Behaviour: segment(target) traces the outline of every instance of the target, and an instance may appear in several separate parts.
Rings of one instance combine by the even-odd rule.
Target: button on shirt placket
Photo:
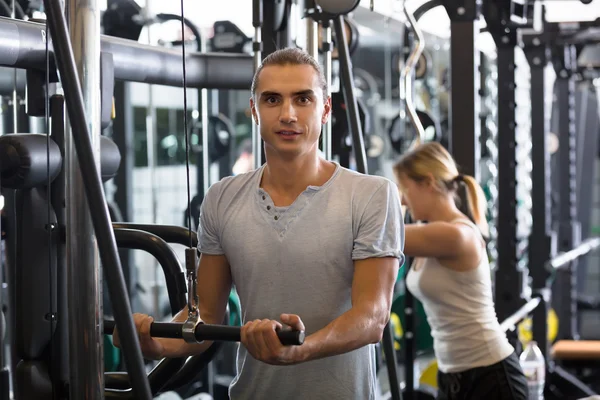
[[[267,205],[266,207],[267,211],[271,211],[272,207],[271,205]],[[274,218],[274,219],[276,222],[279,218],[279,216],[275,215]],[[262,195],[262,199],[265,200],[266,200],[266,196],[264,195]]]

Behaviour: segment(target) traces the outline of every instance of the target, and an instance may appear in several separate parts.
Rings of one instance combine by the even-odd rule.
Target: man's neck
[[[308,154],[292,159],[285,159],[275,156],[269,157],[267,154],[267,161],[261,183],[261,187],[268,191],[271,190],[282,196],[288,197],[296,197],[305,190],[309,186],[320,186],[327,182],[331,175],[327,172],[333,167],[332,164],[322,159],[316,154]]]

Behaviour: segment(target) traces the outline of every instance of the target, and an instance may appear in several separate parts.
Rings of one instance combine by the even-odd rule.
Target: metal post
[[[66,181],[67,193],[66,198],[67,220],[66,239],[68,282],[68,304],[70,340],[70,397],[74,399],[102,399],[104,386],[103,341],[102,321],[103,315],[101,291],[102,291],[102,278],[97,245],[72,132],[69,125],[66,140]],[[100,67],[100,9],[96,0],[68,0],[67,5],[67,18],[69,22],[70,38],[73,46],[74,58],[80,81],[95,162],[99,171],[101,122]]]
[[[521,296],[523,285],[523,271],[520,270],[517,252],[517,209],[516,192],[517,178],[516,135],[517,123],[516,119],[515,78],[515,50],[517,38],[515,29],[506,29],[502,26],[498,27],[492,26],[490,30],[498,48],[497,64],[498,74],[498,184],[499,197],[505,199],[498,204],[497,230],[498,234],[498,252],[497,267],[495,275],[495,302],[497,315],[500,320],[504,320],[522,305]]]
[[[333,72],[332,53],[332,34],[331,21],[328,20],[323,23],[324,35],[324,44],[323,48],[325,52],[324,72],[327,86],[327,97],[331,98],[332,93],[331,89]],[[322,148],[326,160],[332,160],[333,155],[332,150],[332,121],[330,116],[323,129],[323,144]]]
[[[253,25],[255,30],[253,46],[254,58],[254,71],[256,72],[260,66],[262,61],[262,33],[263,25],[263,0],[253,0]],[[254,168],[259,168],[262,164],[262,141],[256,121],[252,120],[252,149],[254,164]]]
[[[532,203],[536,205],[532,210],[532,228],[528,246],[529,272],[532,280],[531,284],[533,294],[543,294],[550,274],[544,266],[554,256],[556,243],[552,225],[550,162],[550,155],[547,144],[548,135],[550,131],[550,119],[552,104],[554,75],[550,64],[550,51],[543,34],[523,34],[524,50],[531,69],[531,98],[538,100],[531,103],[531,125],[532,147],[531,151],[532,167]],[[548,359],[549,349],[547,319],[549,305],[546,301],[533,312],[533,321],[532,326],[533,338],[537,343],[546,359]]]
[[[586,81],[578,91],[576,106],[578,126],[577,130],[579,134],[577,146],[578,151],[577,178],[577,201],[578,219],[581,225],[582,239],[586,239],[593,235],[592,230],[592,211],[594,207],[593,191],[589,190],[589,182],[596,182],[597,176],[595,165],[598,154],[600,123],[597,112],[597,104],[600,99],[593,94],[593,85],[591,81]],[[590,269],[594,265],[592,259],[588,257],[579,258],[577,270],[578,292],[583,293],[586,289],[586,282],[588,278]],[[578,327],[582,322],[582,316],[578,314]]]
[[[363,135],[358,110],[358,106],[354,90],[354,82],[352,68],[347,39],[344,27],[344,21],[343,16],[338,16],[334,21],[334,26],[336,34],[338,53],[339,51],[340,71],[344,100],[347,106],[347,115],[352,135],[352,141],[357,171],[364,174],[368,174],[368,170],[366,154]]]
[[[133,108],[131,105],[130,83],[117,81],[115,85],[114,95],[116,112],[113,122],[113,131],[112,138],[120,151],[121,157],[121,161],[118,173],[114,180],[117,189],[114,195],[114,199],[120,211],[123,218],[123,222],[131,222],[133,219],[133,204],[132,200],[133,178],[133,173],[135,157],[133,114]],[[132,300],[136,291],[131,281],[135,282],[136,271],[132,269],[133,261],[133,252],[127,249],[121,249],[120,255],[124,277]]]
[[[556,47],[556,57],[554,65],[557,73],[556,87],[557,87],[559,138],[560,146],[558,152],[560,198],[559,203],[559,251],[568,251],[580,244],[581,236],[580,224],[577,220],[576,140],[577,136],[575,121],[575,83],[573,73],[576,67],[576,51],[574,45],[565,45]],[[556,284],[554,290],[556,300],[555,305],[560,322],[557,339],[578,339],[576,311],[577,281],[577,261],[573,261],[569,267],[557,272]]]
[[[480,132],[479,117],[480,106],[479,95],[479,51],[476,45],[479,27],[476,23],[479,17],[479,9],[476,0],[445,0],[444,5],[451,20],[451,66],[450,70],[451,98],[449,103],[451,134],[449,138],[449,148],[462,173],[472,176],[479,180],[480,171],[479,164],[481,151],[479,141]]]
[[[307,11],[304,17],[306,25],[306,49],[307,53],[316,59],[318,58],[318,23],[314,19],[310,17],[311,11],[308,11],[315,8],[314,0],[306,0],[305,7]]]
[[[202,190],[203,195],[206,195],[210,186],[210,165],[212,160],[209,159],[210,152],[209,151],[209,134],[208,89],[202,88],[200,91],[200,105],[199,103],[202,130],[201,134],[202,152],[202,180],[203,186],[196,189],[198,192]],[[201,48],[200,50],[203,54],[207,52],[207,45],[206,34],[203,32],[201,36]],[[185,46],[185,39],[181,45]],[[187,136],[188,132],[185,133]]]

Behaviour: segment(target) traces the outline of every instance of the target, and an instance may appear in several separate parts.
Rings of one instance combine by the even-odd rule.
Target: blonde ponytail
[[[485,195],[482,188],[474,178],[464,174],[462,177],[467,189],[467,206],[474,223],[478,226],[483,236],[488,238],[489,234],[489,227],[486,216],[487,203]]]

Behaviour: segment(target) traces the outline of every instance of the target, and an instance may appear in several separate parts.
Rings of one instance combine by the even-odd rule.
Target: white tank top
[[[492,365],[508,357],[514,350],[501,329],[498,321],[493,300],[491,276],[489,262],[482,243],[481,261],[477,268],[463,272],[454,270],[444,266],[435,258],[416,258],[406,278],[407,289],[423,304],[434,341],[434,348],[439,370],[445,373],[455,373],[478,367]],[[478,228],[469,220],[459,219],[451,222],[468,224],[479,232]]]

